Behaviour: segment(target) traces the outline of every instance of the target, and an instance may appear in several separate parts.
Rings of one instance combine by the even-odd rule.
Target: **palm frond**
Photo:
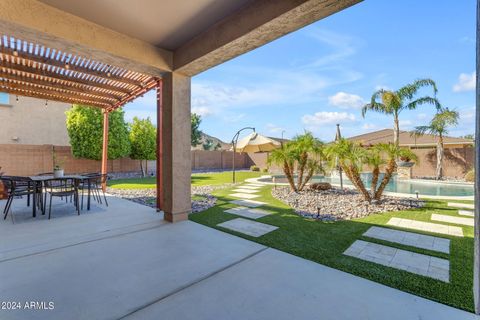
[[[437,98],[426,96],[425,96],[412,101],[405,106],[405,109],[413,110],[415,109],[419,106],[425,104],[431,104],[435,106],[437,110],[443,109],[440,103]]]
[[[426,87],[432,87],[435,96],[438,90],[436,84],[432,79],[426,78],[424,79],[418,79],[416,80],[412,83],[406,85],[398,90],[397,89],[397,93],[402,99],[403,100],[409,100],[413,99],[413,98],[421,88]]]

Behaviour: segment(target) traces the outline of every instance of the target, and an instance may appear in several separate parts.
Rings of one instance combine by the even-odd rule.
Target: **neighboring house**
[[[438,140],[436,136],[429,134],[418,136],[412,135],[412,132],[406,131],[400,131],[399,140],[400,146],[407,147],[414,149],[427,148],[435,148]],[[359,142],[365,146],[374,145],[378,143],[393,143],[393,129],[385,129],[376,131],[352,137],[347,139]],[[444,144],[445,148],[461,148],[475,145],[473,139],[453,137],[448,137],[444,137]]]
[[[434,176],[436,164],[436,147],[438,138],[433,135],[427,134],[420,136],[416,136],[407,131],[400,131],[399,142],[400,146],[411,148],[417,155],[420,161],[413,168],[412,176],[417,177],[427,177]],[[451,137],[444,137],[445,156],[444,163],[444,175],[448,177],[463,178],[466,172],[474,166],[474,139]],[[393,143],[393,129],[384,129],[348,138],[349,140],[356,141],[365,146],[369,146],[381,143]]]
[[[64,103],[48,101],[39,99],[13,95],[5,93],[0,93],[0,117],[1,121],[0,132],[0,144],[42,145],[47,144],[62,146],[69,146],[69,140],[65,122],[66,118],[65,111],[69,109],[72,105]]]

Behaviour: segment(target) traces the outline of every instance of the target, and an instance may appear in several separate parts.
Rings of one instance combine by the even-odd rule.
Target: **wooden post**
[[[106,189],[106,185],[107,179],[105,178],[108,171],[107,163],[108,159],[108,138],[109,125],[108,116],[109,114],[107,110],[103,110],[103,135],[102,156],[102,163],[101,167],[102,179],[102,188],[105,193]]]
[[[157,146],[156,177],[156,189],[157,197],[156,201],[157,205],[157,213],[163,209],[163,142],[162,144],[163,134],[162,99],[163,82],[160,79],[157,84]]]

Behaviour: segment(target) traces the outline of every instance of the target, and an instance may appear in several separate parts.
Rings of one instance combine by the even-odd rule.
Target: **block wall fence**
[[[0,163],[1,171],[8,175],[19,175],[26,176],[46,172],[51,172],[53,168],[52,153],[54,149],[58,160],[64,162],[65,173],[100,172],[101,161],[74,158],[71,153],[71,148],[67,146],[39,145],[7,144],[0,144]],[[204,171],[231,170],[233,153],[229,151],[210,151],[196,150],[191,152],[191,165],[192,171]],[[444,170],[444,176],[455,178],[461,178],[473,167],[474,159],[474,149],[470,147],[463,148],[449,148],[445,149]],[[434,148],[428,149],[418,149],[412,150],[418,155],[420,162],[413,167],[413,177],[434,176],[436,164],[436,153]],[[237,153],[235,159],[237,169],[246,169],[253,165],[257,166],[261,169],[267,168],[268,153],[241,154]],[[127,158],[108,161],[108,171],[113,173],[128,172],[140,172],[140,161]],[[149,161],[148,166],[149,173],[155,173],[155,161]],[[281,172],[281,168],[271,165],[270,172]]]

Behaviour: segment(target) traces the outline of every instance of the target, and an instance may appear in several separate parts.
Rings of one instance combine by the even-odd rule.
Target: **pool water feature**
[[[419,195],[432,196],[460,197],[473,196],[474,192],[473,184],[460,183],[456,183],[441,181],[417,180],[414,179],[408,180],[397,179],[397,175],[394,175],[386,187],[384,191],[395,193],[410,194],[415,195],[417,191]],[[339,185],[340,181],[339,177],[331,177],[320,175],[315,175],[309,183],[324,182],[328,182],[334,185]],[[275,175],[268,178],[261,178],[257,180],[260,182],[272,183],[274,177],[276,183],[287,183],[287,178],[283,175]],[[363,173],[361,177],[367,189],[370,189],[372,174],[370,173]],[[344,176],[343,182],[345,186],[353,186],[351,182]],[[383,177],[382,175],[379,180],[379,184]]]

